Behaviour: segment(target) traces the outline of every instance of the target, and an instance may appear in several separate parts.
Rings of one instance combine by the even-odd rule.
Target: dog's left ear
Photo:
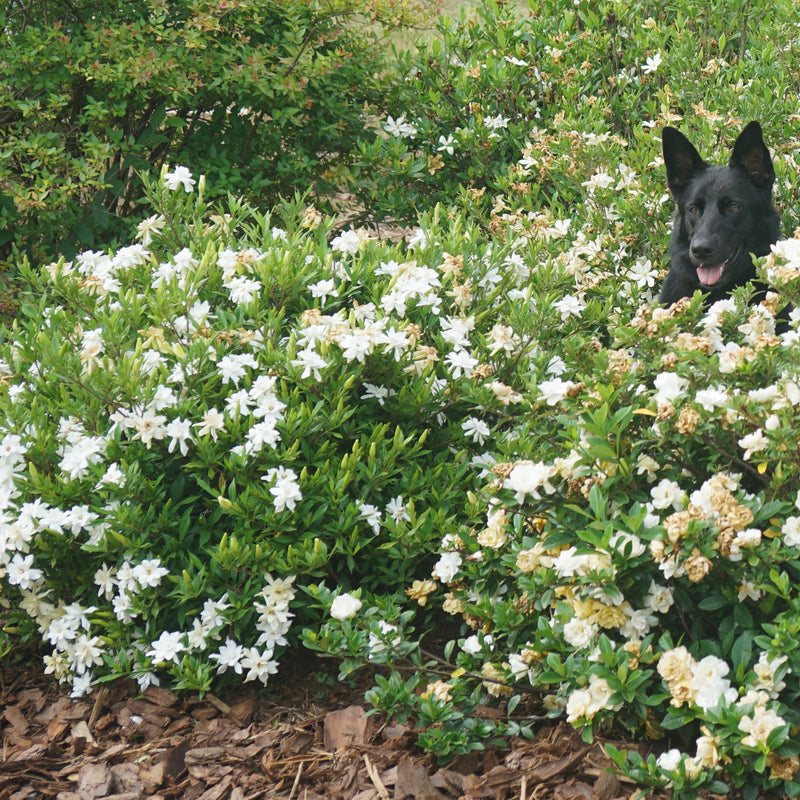
[[[738,167],[744,170],[753,184],[759,188],[771,190],[775,180],[775,174],[769,151],[763,141],[761,125],[757,122],[752,120],[744,129],[736,140],[729,163],[730,167]]]

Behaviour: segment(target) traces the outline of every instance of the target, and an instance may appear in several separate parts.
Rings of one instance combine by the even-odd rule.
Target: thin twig
[[[302,760],[298,765],[298,767],[293,784],[289,793],[288,800],[292,800],[295,794],[295,792],[299,783],[302,772],[304,762]]]
[[[368,775],[375,788],[382,800],[390,800],[390,796],[384,784],[383,784],[379,774],[375,766],[370,761],[367,755],[365,753],[364,760]]]

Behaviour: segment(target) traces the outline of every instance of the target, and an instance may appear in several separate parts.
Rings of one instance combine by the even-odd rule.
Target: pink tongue
[[[723,263],[715,266],[703,267],[698,267],[696,271],[699,279],[702,284],[708,286],[714,285],[719,281],[724,265]]]

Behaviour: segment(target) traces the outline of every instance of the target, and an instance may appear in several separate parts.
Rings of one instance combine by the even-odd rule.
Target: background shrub
[[[32,3],[20,8],[11,3],[2,17],[3,42],[0,103],[3,146],[0,158],[0,258],[8,256],[14,246],[38,260],[113,241],[126,227],[119,222],[131,213],[140,197],[135,170],[167,163],[187,163],[213,178],[216,193],[235,192],[269,205],[298,187],[330,188],[329,171],[348,159],[356,134],[363,130],[362,105],[381,98],[385,46],[373,31],[408,24],[422,17],[417,3],[398,5],[380,0],[357,2],[261,2],[230,0],[222,3],[154,2],[109,2],[99,3]],[[366,28],[364,17],[377,24]]]

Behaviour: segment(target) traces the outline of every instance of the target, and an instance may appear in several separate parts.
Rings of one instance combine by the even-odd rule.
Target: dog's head
[[[757,122],[750,122],[737,138],[728,164],[724,166],[711,166],[704,161],[690,141],[678,130],[668,127],[663,130],[662,139],[668,186],[678,208],[675,239],[688,260],[686,270],[693,270],[692,282],[705,291],[725,291],[754,277],[754,269],[750,253],[765,255],[779,236],[779,220],[770,201],[775,175],[769,152],[763,141],[761,127]]]

